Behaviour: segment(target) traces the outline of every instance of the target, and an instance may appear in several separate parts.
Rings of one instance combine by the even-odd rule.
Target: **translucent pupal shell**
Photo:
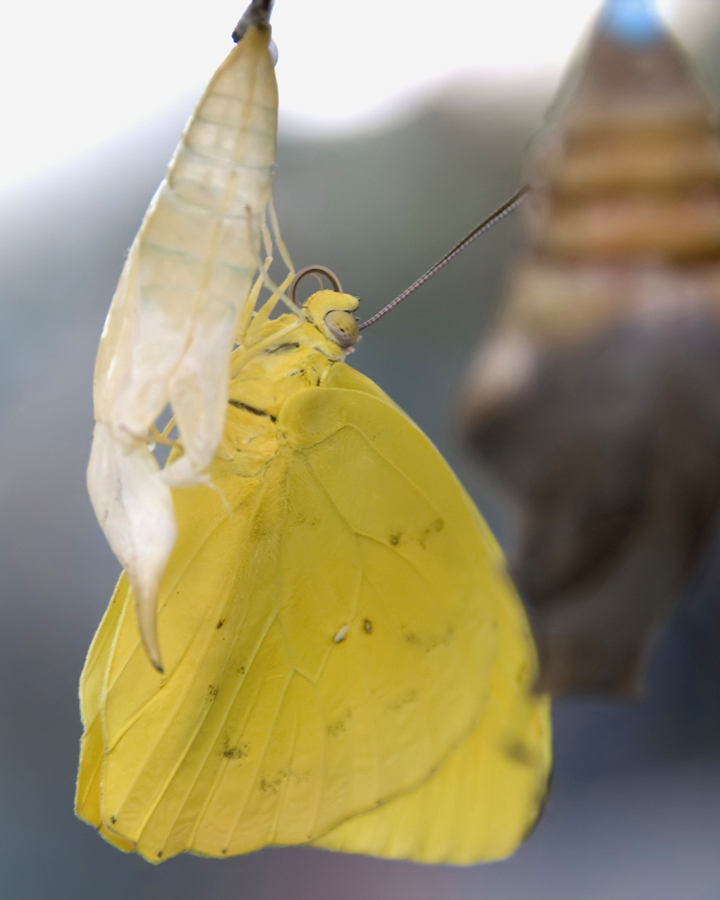
[[[542,663],[541,685],[559,693],[577,689],[631,691],[636,688],[641,654],[701,549],[720,499],[720,409],[713,399],[720,391],[720,329],[720,145],[713,108],[696,83],[684,52],[646,4],[641,39],[617,28],[612,13],[624,5],[607,3],[583,56],[562,87],[549,129],[532,145],[526,161],[531,190],[523,209],[524,245],[511,275],[496,329],[479,352],[468,377],[464,402],[465,427],[472,444],[521,506],[523,531],[513,575],[532,610]]]
[[[92,503],[109,542],[129,576],[139,604],[146,608],[145,621],[154,623],[155,591],[174,541],[175,527],[169,488],[198,483],[221,441],[227,405],[229,363],[239,315],[248,296],[259,257],[262,221],[270,199],[277,126],[277,88],[269,46],[270,28],[254,23],[217,70],[195,110],[131,248],[103,330],[95,369],[94,398],[97,427],[87,481]],[[174,415],[184,453],[161,473],[148,446],[151,426],[169,403]],[[159,654],[154,636],[143,632],[154,662],[159,666]],[[148,546],[145,537],[150,529],[159,537]]]

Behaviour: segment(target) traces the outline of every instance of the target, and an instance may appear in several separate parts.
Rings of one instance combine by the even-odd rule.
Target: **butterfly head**
[[[338,346],[344,354],[352,348],[359,338],[359,328],[354,313],[359,303],[358,299],[350,295],[331,290],[321,290],[310,296],[303,306],[303,311],[308,322],[316,327],[324,337],[328,339]]]
[[[359,299],[343,292],[340,282],[334,272],[324,266],[314,265],[302,269],[296,274],[288,290],[291,300],[301,307],[305,320],[316,329],[329,344],[323,351],[326,355],[336,358],[342,358],[352,350],[360,335],[358,322],[354,314],[359,304]],[[324,276],[332,285],[332,290],[322,289],[313,294],[301,305],[297,298],[297,289],[300,282],[309,275],[313,275],[322,283],[320,275]]]

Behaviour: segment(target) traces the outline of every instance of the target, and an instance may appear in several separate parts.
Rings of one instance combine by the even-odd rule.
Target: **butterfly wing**
[[[425,784],[368,813],[354,817],[313,842],[317,847],[425,862],[467,864],[506,857],[516,849],[536,822],[544,803],[551,766],[551,731],[549,699],[533,695],[531,688],[537,672],[536,656],[523,608],[513,588],[499,566],[491,561],[496,542],[477,513],[474,529],[482,541],[481,561],[495,582],[486,595],[496,603],[497,649],[486,705],[475,728],[437,773],[431,773]],[[348,366],[335,366],[327,384],[372,394],[388,405],[398,408],[374,383]],[[416,478],[429,477],[433,462],[423,454],[417,456]],[[373,423],[367,411],[363,421],[364,428],[372,434]],[[406,458],[404,465],[409,472],[411,463]]]
[[[100,804],[100,796],[104,747],[100,711],[103,674],[110,654],[120,615],[122,611],[121,582],[111,601],[90,647],[80,682],[80,696],[81,714],[84,732],[81,741],[81,755],[76,789],[75,808],[76,815],[93,824],[108,841],[127,853],[135,849],[133,844],[112,832],[102,818]]]
[[[534,696],[531,691],[535,675],[534,652],[523,612],[509,585],[506,601],[499,604],[498,627],[498,650],[487,704],[477,726],[437,773],[432,775],[422,786],[369,813],[352,818],[313,843],[323,848],[429,863],[469,864],[500,859],[512,854],[534,826],[544,803],[551,764],[551,734],[548,698]]]
[[[95,693],[101,679],[100,702],[85,702],[86,724],[97,704],[102,725],[104,759],[100,779],[81,773],[81,784],[98,784],[99,801],[86,817],[132,842],[144,857],[156,861],[185,850],[210,855],[241,854],[265,845],[303,843],[424,783],[468,737],[486,708],[497,677],[494,668],[503,603],[513,602],[497,547],[449,468],[422,433],[369,381],[342,364],[335,365],[324,388],[301,391],[285,403],[277,426],[286,440],[268,463],[248,475],[247,455],[215,461],[210,475],[219,492],[199,486],[174,493],[180,535],[162,586],[158,621],[167,665],[165,677],[153,672],[139,643],[129,588],[121,579],[117,610],[106,618],[83,675],[83,693]]]

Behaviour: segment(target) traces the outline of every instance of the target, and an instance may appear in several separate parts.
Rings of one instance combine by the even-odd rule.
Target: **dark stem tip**
[[[236,43],[240,42],[250,28],[255,25],[268,27],[272,10],[274,0],[252,0],[239,21],[232,34],[232,38]]]

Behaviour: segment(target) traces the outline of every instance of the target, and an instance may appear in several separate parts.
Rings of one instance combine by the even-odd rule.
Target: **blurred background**
[[[299,849],[270,850],[222,862],[181,856],[157,868],[114,850],[72,814],[78,736],[77,683],[85,652],[119,572],[92,514],[83,483],[92,427],[92,370],[100,330],[126,252],[200,89],[230,45],[229,34],[242,10],[226,0],[125,2],[121,7],[70,0],[62,5],[40,2],[3,11],[0,97],[5,132],[0,151],[0,835],[0,896],[9,900],[251,898],[419,900],[567,900],[717,899],[720,869],[720,537],[707,551],[670,626],[656,644],[643,701],[634,703],[569,700],[555,704],[555,780],[547,810],[535,834],[511,861],[463,869],[426,867]],[[296,267],[318,262],[335,269],[347,290],[360,296],[364,318],[391,299],[520,185],[522,150],[541,124],[562,70],[598,5],[590,0],[495,3],[458,0],[450,6],[400,0],[378,3],[276,0],[275,37],[280,49],[281,132],[275,190],[279,218]],[[464,455],[455,431],[455,396],[470,352],[492,319],[515,244],[515,224],[507,220],[364,336],[351,362],[381,385],[435,441],[467,486],[503,543],[511,543],[512,525],[497,493]],[[683,40],[709,93],[720,99],[720,9],[711,0],[659,4]]]

